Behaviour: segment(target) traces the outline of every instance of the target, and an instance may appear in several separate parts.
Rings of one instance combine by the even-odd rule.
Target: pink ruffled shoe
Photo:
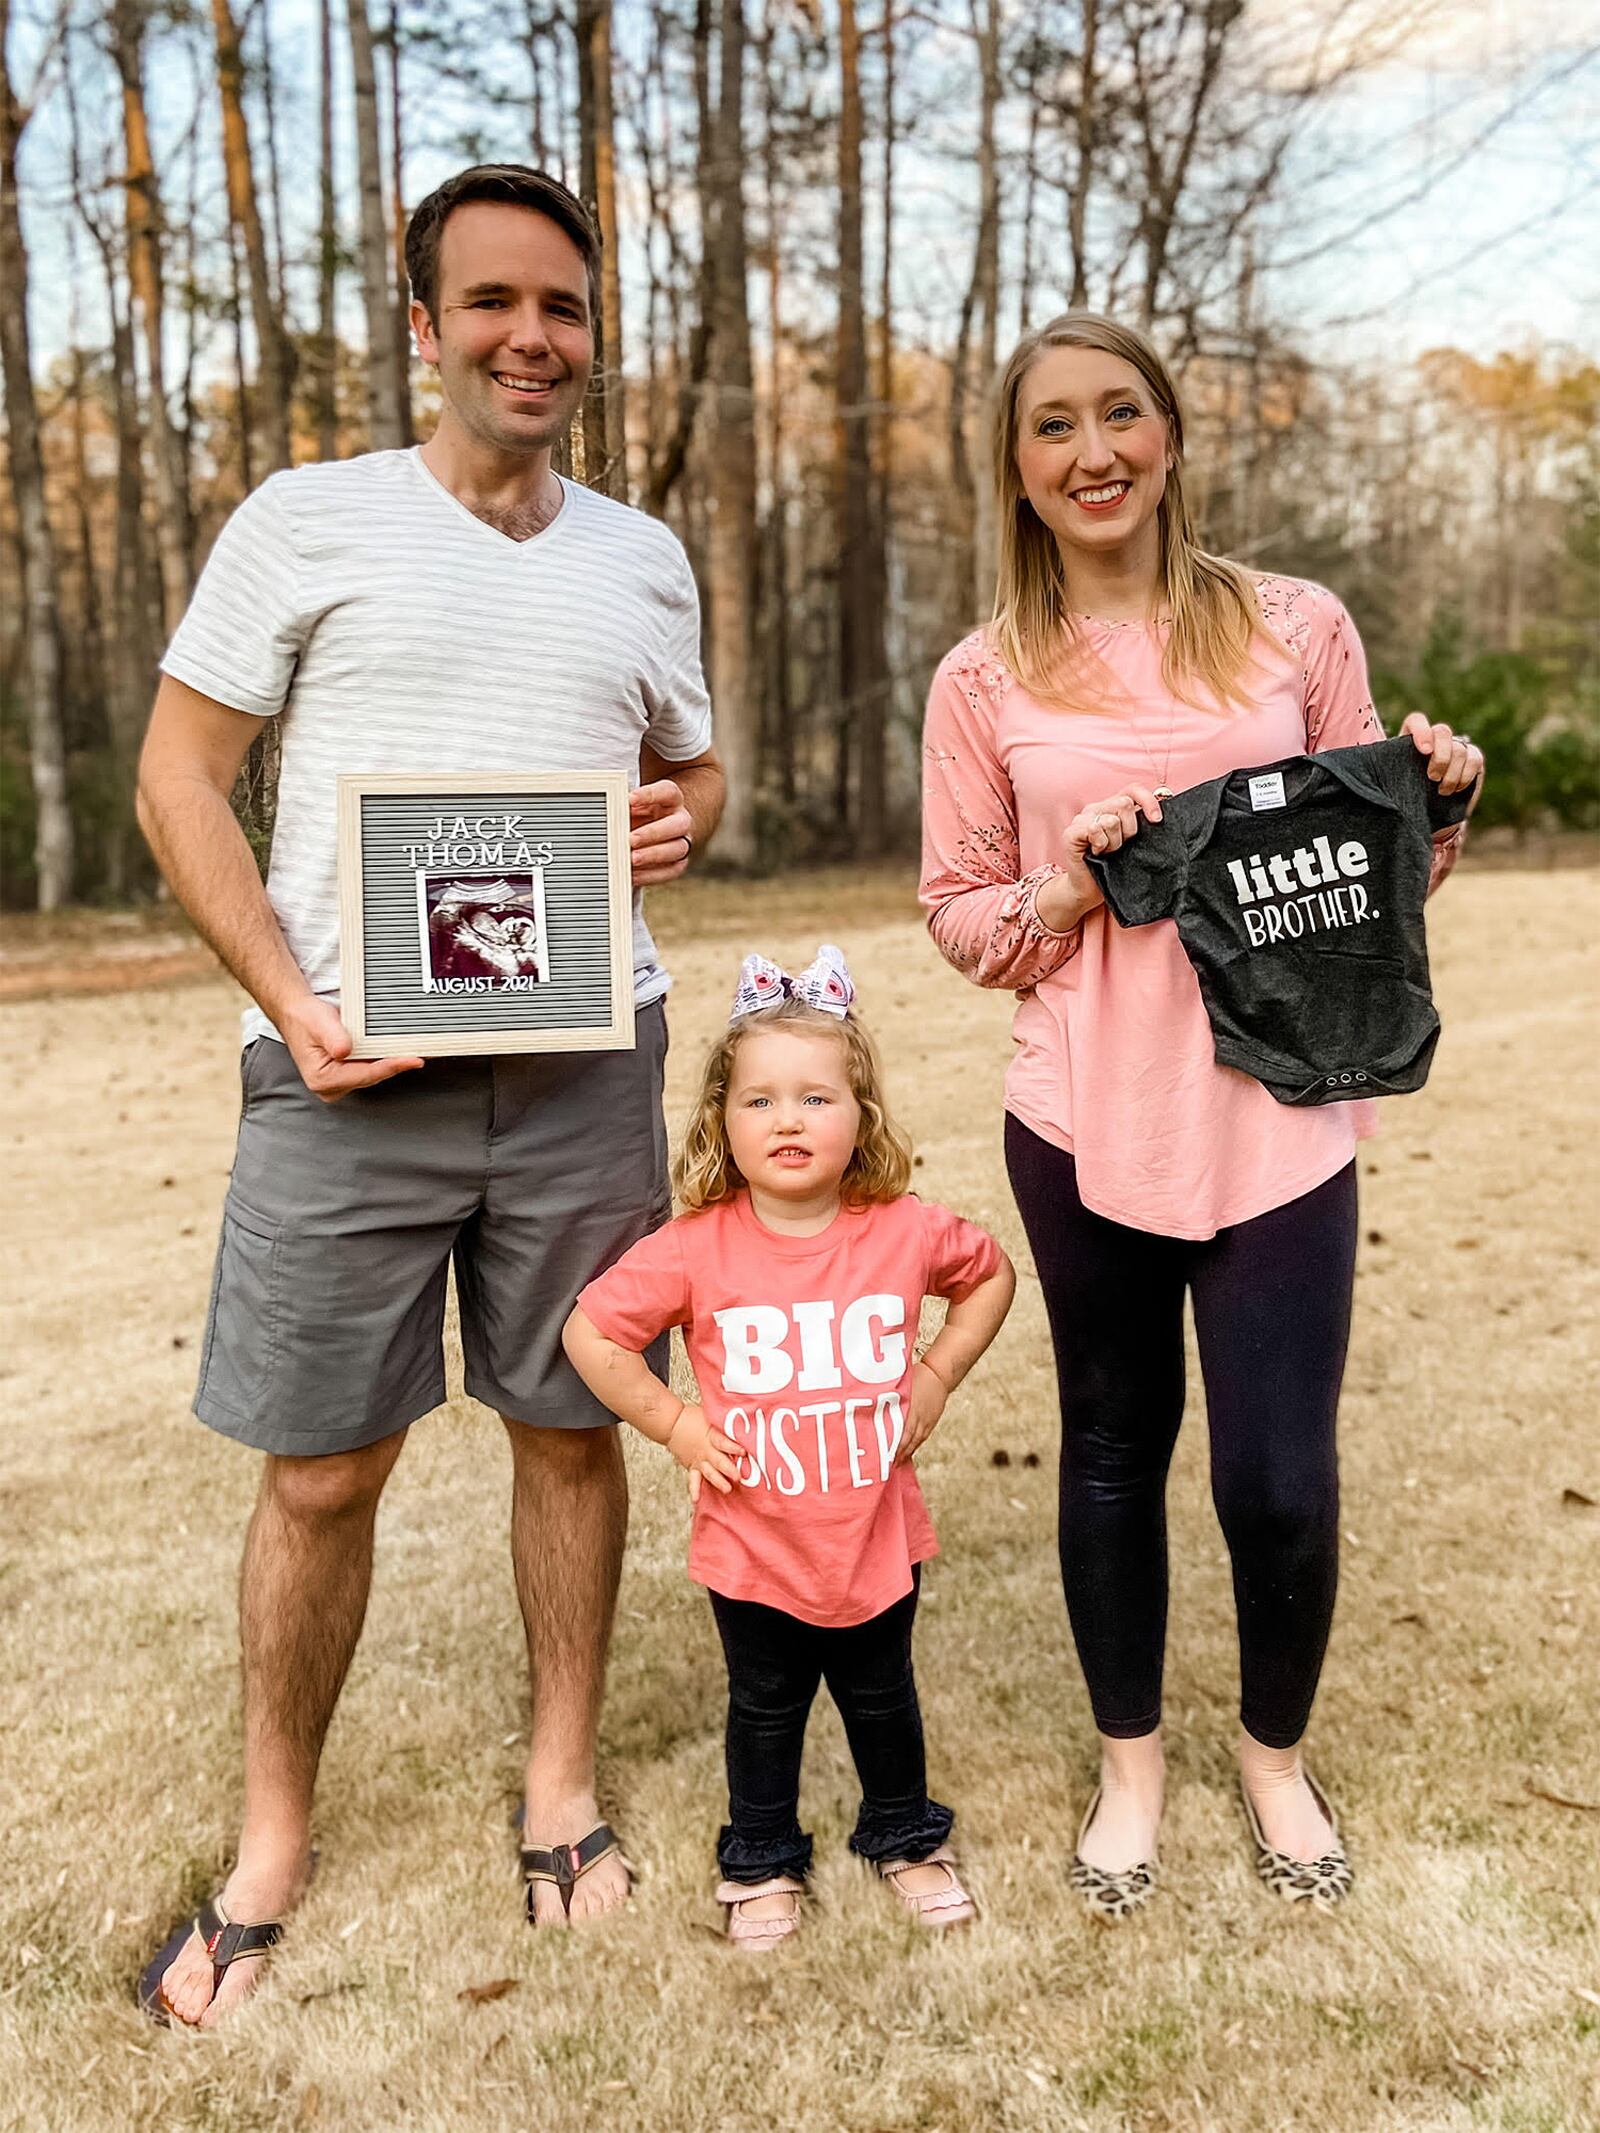
[[[922,1860],[899,1859],[877,1862],[877,1872],[921,1925],[940,1930],[976,1919],[977,1907],[963,1885],[956,1870],[955,1855],[949,1844],[943,1844]],[[940,1866],[946,1879],[943,1887],[920,1893],[906,1889],[900,1877],[916,1866]]]
[[[778,1875],[757,1883],[722,1881],[716,1889],[716,1900],[727,1908],[726,1937],[731,1944],[750,1954],[770,1952],[799,1931],[804,1884],[793,1876]],[[751,1917],[747,1908],[753,1899],[774,1895],[789,1895],[793,1899],[786,1911],[773,1915]]]

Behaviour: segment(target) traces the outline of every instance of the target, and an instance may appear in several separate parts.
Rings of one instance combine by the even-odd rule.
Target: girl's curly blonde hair
[[[725,1110],[738,1046],[745,1036],[775,1029],[834,1038],[844,1049],[848,1084],[862,1112],[857,1142],[841,1183],[841,1198],[851,1206],[891,1202],[909,1189],[912,1165],[910,1141],[887,1114],[882,1088],[882,1072],[876,1049],[865,1028],[851,1014],[841,1018],[787,997],[777,1005],[735,1020],[711,1048],[684,1138],[673,1164],[673,1184],[685,1211],[696,1211],[731,1198],[746,1182],[734,1163],[725,1128]]]

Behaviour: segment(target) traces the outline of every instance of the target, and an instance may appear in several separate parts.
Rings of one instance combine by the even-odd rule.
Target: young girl
[[[875,1049],[849,1009],[855,993],[838,949],[826,945],[799,979],[757,955],[745,958],[728,1031],[712,1049],[675,1174],[683,1212],[584,1289],[564,1331],[567,1354],[597,1397],[685,1466],[695,1507],[689,1574],[709,1589],[731,1682],[726,1742],[730,1811],[717,1848],[730,1939],[752,1949],[772,1948],[795,1931],[812,1847],[796,1816],[806,1716],[822,1678],[839,1706],[864,1795],[851,1843],[924,1924],[943,1927],[975,1916],[948,1843],[953,1813],[930,1799],[910,1647],[921,1565],[938,1546],[910,1459],[938,1421],[949,1394],[993,1339],[1011,1303],[1015,1278],[1005,1254],[985,1231],[908,1193],[910,1149],[885,1112]],[[640,1351],[671,1325],[682,1325],[702,1401],[685,1405],[649,1370]],[[923,1296],[949,1298],[946,1322],[920,1362],[912,1354]]]

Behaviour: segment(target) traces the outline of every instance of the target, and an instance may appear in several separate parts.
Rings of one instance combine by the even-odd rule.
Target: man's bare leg
[[[406,1434],[402,1430],[361,1451],[311,1458],[267,1457],[246,1541],[240,1579],[240,1619],[244,1691],[245,1799],[237,1862],[221,1896],[226,1915],[240,1924],[280,1919],[299,1901],[309,1875],[312,1796],[323,1742],[362,1628],[371,1577],[373,1528],[377,1504]],[[163,1996],[178,2019],[207,2028],[254,1988],[263,1966],[253,1957],[230,1966],[213,1998],[211,1964],[198,1938],[192,1935],[165,1974]]]
[[[540,1428],[505,1418],[513,1456],[512,1552],[514,1572],[528,1642],[533,1714],[525,1797],[524,1843],[544,1847],[578,1842],[601,1819],[595,1792],[596,1739],[627,1520],[627,1487],[618,1430]],[[581,1920],[618,1906],[627,1898],[629,1878],[615,1855],[585,1874],[572,1893],[572,1919]],[[535,1918],[540,1925],[565,1922],[559,1895],[551,1884],[535,1884]]]

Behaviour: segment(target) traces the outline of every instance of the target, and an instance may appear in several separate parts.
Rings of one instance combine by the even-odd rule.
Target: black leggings
[[[1330,1629],[1337,1579],[1338,1497],[1335,1420],[1349,1330],[1356,1237],[1355,1163],[1296,1200],[1195,1244],[1128,1228],[1085,1210],[1077,1191],[1074,1160],[1007,1114],[1007,1166],[1041,1282],[1055,1351],[1063,1426],[1059,1542],[1066,1603],[1098,1730],[1112,1738],[1139,1738],[1159,1725],[1167,1601],[1165,1481],[1184,1405],[1183,1300],[1191,1292],[1208,1411],[1213,1499],[1231,1557],[1239,1633],[1242,1725],[1258,1742],[1283,1749],[1299,1741],[1310,1715]]]
[[[805,1875],[813,1846],[797,1820],[800,1768],[806,1721],[819,1684],[825,1678],[842,1718],[864,1794],[850,1848],[867,1859],[926,1858],[949,1834],[954,1815],[927,1796],[923,1730],[910,1657],[920,1568],[913,1568],[913,1592],[868,1622],[844,1628],[819,1628],[763,1604],[709,1595],[728,1664],[730,1696],[726,1743],[731,1818],[719,1835],[718,1862],[725,1879],[752,1883],[778,1874]]]

